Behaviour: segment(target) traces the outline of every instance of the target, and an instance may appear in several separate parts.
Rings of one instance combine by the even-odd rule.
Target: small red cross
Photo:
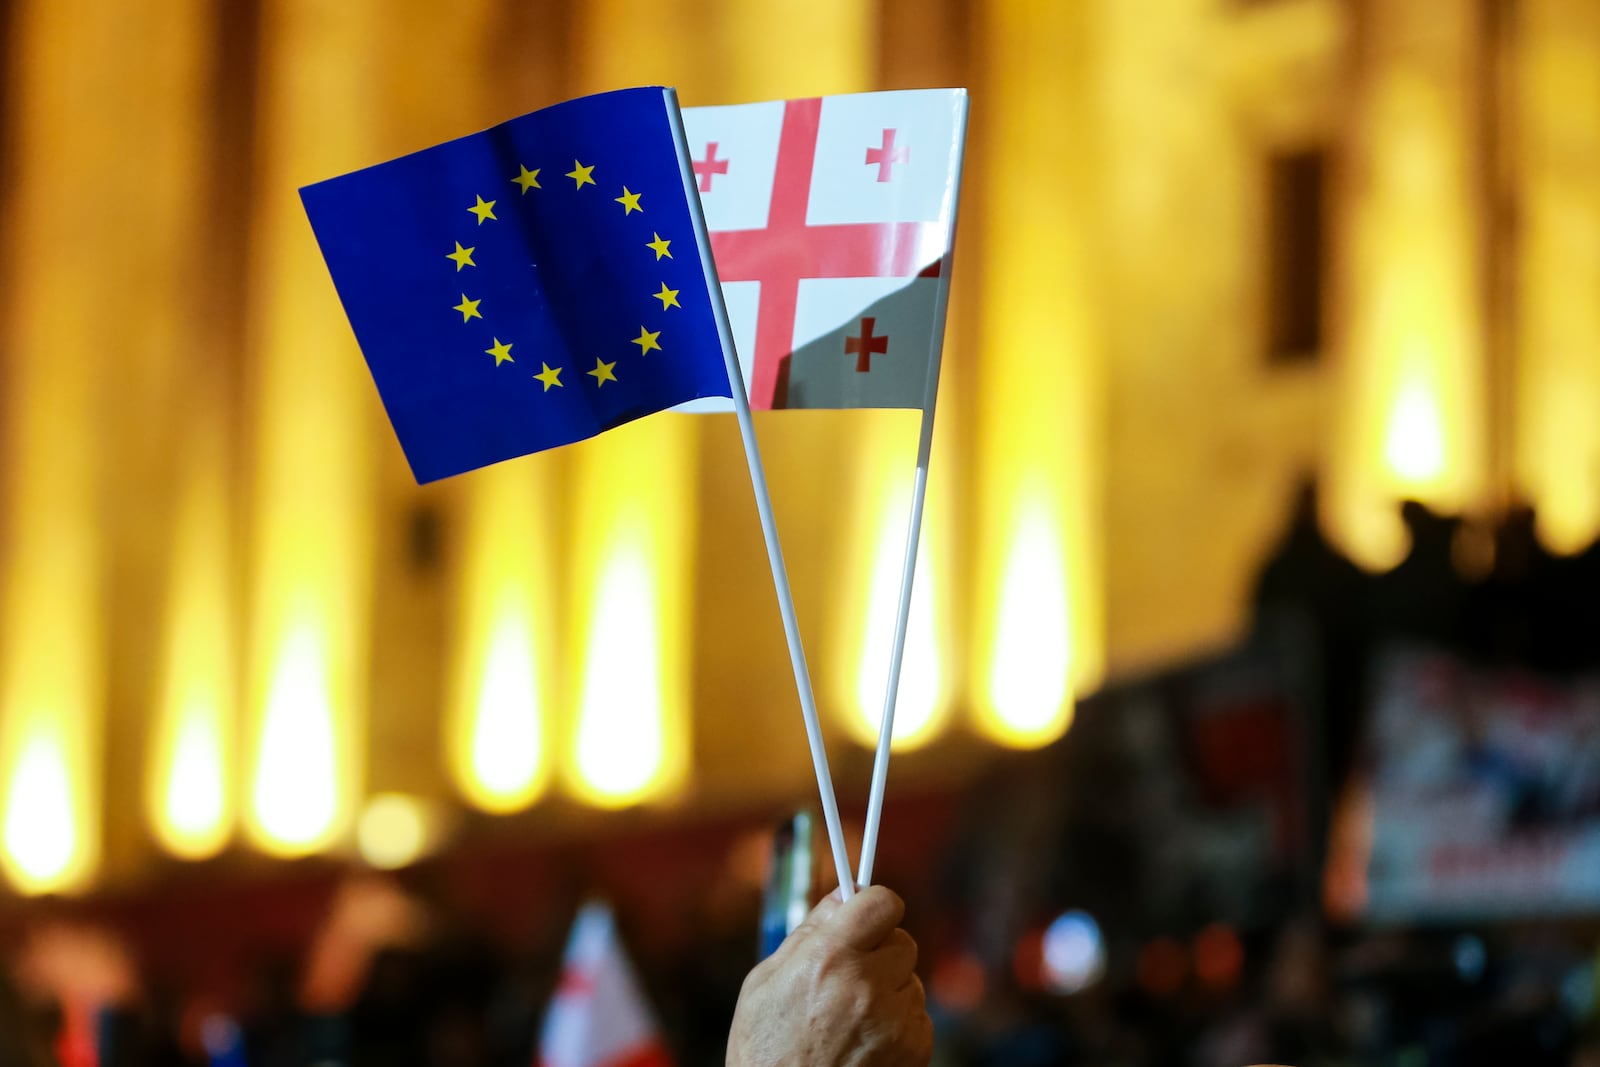
[[[699,192],[711,192],[713,177],[718,174],[727,174],[730,162],[726,159],[717,160],[716,155],[719,142],[709,142],[707,146],[707,155],[704,160],[692,161],[692,166],[695,173],[699,178]]]
[[[871,371],[870,361],[872,354],[886,354],[889,340],[886,335],[874,336],[875,317],[863,317],[861,321],[861,332],[859,336],[846,338],[845,353],[858,355],[856,371],[864,373]]]
[[[576,969],[568,968],[563,971],[560,977],[556,992],[556,996],[583,996],[590,995],[594,992],[596,984],[593,975]]]
[[[892,180],[892,168],[895,163],[905,163],[909,161],[909,149],[903,145],[897,147],[895,143],[896,129],[883,129],[881,146],[877,148],[868,148],[866,154],[866,165],[879,165],[879,171],[876,181],[885,182]]]

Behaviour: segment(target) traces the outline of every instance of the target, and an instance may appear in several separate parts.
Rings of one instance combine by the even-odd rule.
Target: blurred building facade
[[[1112,677],[1223,644],[1245,626],[1249,583],[1303,471],[1321,472],[1328,529],[1363,564],[1391,565],[1405,547],[1393,504],[1406,497],[1469,514],[1523,496],[1538,505],[1550,547],[1573,549],[1600,529],[1600,20],[1587,0],[1077,0],[1058,3],[856,0],[432,4],[286,0],[137,6],[4,3],[0,205],[9,242],[0,369],[0,857],[11,886],[28,894],[148,881],[176,857],[242,862],[356,848],[358,826],[428,845],[459,812],[524,813],[514,825],[556,834],[594,825],[591,808],[720,809],[808,795],[810,779],[743,464],[731,422],[664,416],[576,447],[422,489],[411,484],[298,206],[295,188],[573,95],[631,84],[676,83],[687,105],[957,83],[973,89],[973,115],[921,591],[908,661],[899,783],[966,775],[990,744],[1042,745],[1069,727],[1072,697]],[[855,412],[775,415],[760,426],[801,617],[847,795],[859,794],[882,671],[883,573],[895,574],[916,440],[914,414]]]

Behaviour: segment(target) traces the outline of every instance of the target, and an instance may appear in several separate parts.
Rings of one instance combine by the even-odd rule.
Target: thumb
[[[859,951],[870,951],[878,947],[900,923],[905,913],[905,906],[900,897],[884,887],[875,885],[862,889],[848,901],[837,905],[825,916],[819,916],[820,920],[835,928],[846,943]]]
[[[829,921],[842,905],[840,890],[836,889],[823,898],[815,905],[791,936],[799,935],[803,932],[808,934]]]

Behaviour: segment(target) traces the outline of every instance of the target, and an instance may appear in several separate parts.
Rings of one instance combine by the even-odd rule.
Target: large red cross
[[[699,192],[711,192],[713,177],[718,174],[724,174],[728,173],[729,163],[727,159],[717,160],[716,155],[719,142],[709,142],[707,146],[707,155],[705,160],[691,160],[694,173],[699,177]]]
[[[867,223],[808,225],[806,220],[821,108],[821,98],[786,101],[767,229],[713,232],[710,239],[721,281],[759,281],[761,285],[749,396],[752,408],[785,408],[799,283],[802,279],[939,276],[941,261],[918,262],[923,244],[942,248],[946,233],[942,222]]]
[[[909,162],[909,149],[904,146],[895,146],[895,139],[897,129],[887,128],[883,130],[881,147],[875,148],[867,148],[865,165],[878,165],[879,171],[876,180],[881,183],[892,180],[892,166],[897,163]]]
[[[847,337],[845,347],[846,354],[854,354],[858,356],[856,367],[857,372],[866,373],[871,371],[871,355],[876,354],[887,354],[888,339],[886,335],[874,336],[875,317],[862,317],[861,322],[861,332],[859,336]]]

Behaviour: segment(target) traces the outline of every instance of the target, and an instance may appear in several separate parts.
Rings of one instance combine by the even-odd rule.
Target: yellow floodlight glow
[[[598,807],[624,807],[650,797],[665,768],[665,745],[654,583],[649,563],[638,546],[620,545],[602,566],[588,640],[580,712],[573,751],[581,796]]]
[[[866,517],[863,527],[875,532],[868,557],[870,568],[850,588],[866,590],[866,596],[850,598],[855,615],[838,629],[852,638],[836,647],[849,662],[844,678],[854,679],[844,723],[851,736],[864,745],[877,745],[901,582],[906,529],[911,503],[910,465],[908,453],[902,463],[868,461],[875,476],[863,475],[870,484],[862,502]],[[934,606],[938,603],[937,539],[931,528],[935,523],[930,512],[925,521],[914,586],[897,701],[892,747],[896,751],[917,749],[937,737],[947,721],[948,705],[944,699]],[[887,447],[861,453],[892,460],[894,449]]]
[[[80,836],[71,774],[65,740],[40,721],[33,736],[24,743],[11,773],[5,799],[5,814],[3,826],[4,862],[12,883],[23,893],[33,895],[59,891],[73,887],[82,873],[84,844]]]
[[[501,815],[529,807],[545,789],[549,776],[539,664],[545,662],[542,619],[549,617],[550,559],[538,546],[551,543],[541,517],[540,503],[550,492],[541,475],[543,457],[478,471],[469,481],[454,698],[446,738],[451,774],[458,790],[474,807]]]
[[[339,831],[339,807],[336,726],[329,692],[326,661],[314,630],[306,624],[290,631],[270,682],[262,720],[251,802],[250,834],[258,847],[272,855],[290,857],[309,854],[330,845]]]
[[[227,843],[230,808],[224,769],[224,746],[216,703],[191,702],[180,707],[169,736],[162,738],[164,771],[160,776],[152,822],[158,841],[168,851],[181,859],[200,860],[216,854]]]
[[[1390,474],[1400,486],[1426,492],[1445,474],[1446,456],[1438,398],[1420,377],[1413,377],[1402,384],[1389,415],[1384,441],[1384,457]]]
[[[989,123],[979,131],[974,160],[1006,158],[987,172],[975,204],[985,232],[987,265],[979,280],[980,335],[974,360],[975,426],[974,657],[967,675],[976,729],[999,743],[1019,747],[1045,745],[1069,727],[1074,697],[1097,684],[1106,666],[1104,543],[1108,387],[1100,280],[1105,256],[1098,246],[1101,168],[1084,146],[1104,120],[1090,102],[1103,95],[1102,75],[1096,63],[1097,13],[1107,5],[982,4],[981,32],[1007,62],[988,72]],[[1034,148],[1025,161],[1007,157],[1004,145],[1028,135]],[[1018,352],[1048,355],[1018,360]]]
[[[357,823],[356,838],[359,854],[368,865],[378,869],[397,869],[414,863],[427,852],[432,834],[433,817],[427,805],[417,797],[398,793],[385,793],[373,796],[366,804]]]
[[[300,856],[332,846],[350,829],[364,776],[378,493],[398,454],[380,451],[375,398],[332,285],[304,265],[317,257],[317,244],[294,197],[280,194],[320,175],[340,173],[372,152],[384,50],[372,37],[379,5],[365,0],[324,8],[297,0],[276,6],[263,26],[265,62],[258,73],[265,163],[251,217],[251,379],[245,383],[251,428],[249,603],[247,618],[244,832],[251,845],[275,856]],[[384,454],[391,457],[388,472],[378,466]]]
[[[468,794],[475,804],[491,812],[516,811],[532,803],[541,785],[541,745],[538,702],[530,650],[532,639],[525,610],[512,606],[496,620],[488,648],[480,693],[469,737],[470,767]]]
[[[35,252],[8,280],[9,313],[0,326],[6,387],[0,390],[0,780],[0,866],[18,891],[31,894],[70,892],[87,887],[100,857],[106,610],[101,580],[106,571],[106,488],[116,430],[103,401],[108,339],[118,337],[117,374],[148,389],[156,380],[143,358],[148,322],[138,312],[166,291],[130,283],[125,263],[107,268],[107,229],[121,213],[149,216],[148,188],[123,189],[116,208],[92,201],[97,177],[83,165],[91,144],[117,155],[122,142],[84,110],[82,100],[103,97],[131,84],[126,42],[117,42],[115,11],[98,6],[89,19],[50,5],[27,9],[10,73],[23,107],[14,112],[15,167],[8,193],[8,239]],[[182,123],[142,96],[122,101],[131,128],[175,127]],[[176,58],[165,44],[164,29],[183,26],[185,17],[171,12],[160,33],[145,34],[139,43],[167,62]],[[76,203],[74,227],[52,225],[50,204]],[[160,139],[152,159],[183,159],[178,143]],[[182,86],[182,61],[161,68]],[[61,78],[62,63],[81,63],[77,76]],[[149,407],[156,394],[146,392],[138,407]],[[78,314],[68,309],[91,307],[99,314]],[[94,25],[86,35],[73,32],[86,22]],[[135,256],[142,269],[155,262]]]
[[[215,447],[197,449],[175,532],[162,688],[158,699],[153,751],[145,793],[147,818],[160,845],[172,855],[188,860],[204,859],[222,850],[231,833],[234,810],[228,779],[232,761],[235,682],[227,557],[226,478]]]
[[[1465,75],[1475,48],[1470,5],[1447,4],[1434,11],[1389,4],[1372,21],[1371,69],[1357,103],[1361,121],[1352,170],[1363,177],[1344,186],[1350,225],[1342,231],[1346,300],[1343,356],[1338,366],[1335,436],[1329,462],[1329,512],[1342,542],[1354,557],[1371,568],[1391,566],[1407,549],[1397,503],[1410,498],[1450,512],[1476,504],[1487,481],[1487,399],[1479,304],[1481,264],[1475,232],[1477,177],[1471,162],[1471,86]]]
[[[1600,177],[1600,20],[1593,5],[1580,0],[1528,0],[1513,7],[1515,26],[1508,36],[1516,55],[1508,62],[1515,120],[1512,148],[1517,185],[1513,314],[1515,407],[1511,421],[1517,487],[1537,506],[1541,538],[1554,552],[1578,553],[1600,533],[1600,343]]]
[[[564,741],[567,788],[575,797],[594,806],[611,809],[667,799],[681,787],[687,772],[688,724],[689,572],[692,566],[695,483],[695,417],[666,415],[631,424],[568,450],[574,464],[571,549],[572,619],[567,646],[578,651],[581,664],[571,731]]]
[[[979,726],[985,734],[1000,743],[1016,747],[1038,747],[1057,739],[1070,725],[1073,713],[1070,658],[1071,640],[1063,543],[1059,530],[1044,507],[1036,503],[1022,509],[1002,572],[993,649],[987,683],[987,705],[980,710]]]

